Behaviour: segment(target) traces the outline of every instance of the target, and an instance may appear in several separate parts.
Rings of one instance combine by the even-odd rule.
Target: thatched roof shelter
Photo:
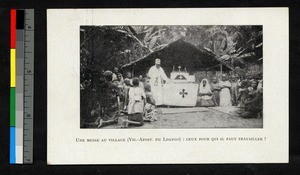
[[[140,74],[145,75],[148,71],[150,67],[154,65],[154,61],[157,57],[161,59],[161,64],[165,71],[167,75],[171,75],[170,74],[175,66],[176,71],[180,65],[183,71],[184,67],[190,73],[198,71],[220,71],[220,69],[226,72],[232,70],[233,68],[229,66],[225,63],[217,59],[215,55],[204,49],[198,48],[191,44],[184,41],[180,39],[157,50],[143,57],[122,66],[123,71],[127,71],[134,72],[135,76],[140,75]]]

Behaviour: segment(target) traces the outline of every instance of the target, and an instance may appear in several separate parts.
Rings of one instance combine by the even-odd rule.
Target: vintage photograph
[[[168,25],[162,26],[156,25],[108,26],[80,25],[80,128],[101,129],[120,129],[124,128],[137,129],[150,129],[227,128],[263,128],[263,25],[257,25]]]
[[[65,164],[214,164],[233,163],[289,163],[289,90],[289,34],[289,8],[177,8],[170,9],[47,9],[47,163],[52,165]],[[62,135],[60,131],[69,131]],[[56,26],[63,26],[64,30]]]

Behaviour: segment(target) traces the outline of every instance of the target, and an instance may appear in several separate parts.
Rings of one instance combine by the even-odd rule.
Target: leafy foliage
[[[180,39],[193,45],[200,49],[204,48],[215,55],[215,57],[229,64],[233,67],[245,68],[253,64],[262,64],[262,26],[81,26],[81,44],[81,74],[82,82],[85,80],[92,80],[92,75],[97,74],[102,70],[113,69],[113,67],[120,67],[125,64],[141,58],[156,50],[166,46],[171,43]]]

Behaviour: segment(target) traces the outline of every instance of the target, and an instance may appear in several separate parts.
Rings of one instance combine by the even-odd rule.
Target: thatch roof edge
[[[133,64],[138,62],[148,57],[153,54],[155,54],[155,53],[167,48],[171,45],[178,42],[184,42],[188,44],[197,50],[205,53],[209,55],[215,60],[221,64],[227,67],[228,69],[233,70],[233,68],[224,62],[220,60],[213,54],[209,52],[203,48],[198,48],[192,44],[187,42],[182,39],[178,39],[180,40],[177,40],[169,44],[164,47],[160,48],[159,49],[152,52],[146,55],[145,56],[133,61],[122,66],[122,68],[123,68],[133,65]]]

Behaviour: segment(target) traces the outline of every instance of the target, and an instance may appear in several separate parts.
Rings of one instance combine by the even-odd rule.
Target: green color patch
[[[15,111],[16,103],[16,95],[15,88],[12,88],[11,86],[10,91],[10,124],[11,128],[13,126],[15,126],[15,113],[16,109]]]

